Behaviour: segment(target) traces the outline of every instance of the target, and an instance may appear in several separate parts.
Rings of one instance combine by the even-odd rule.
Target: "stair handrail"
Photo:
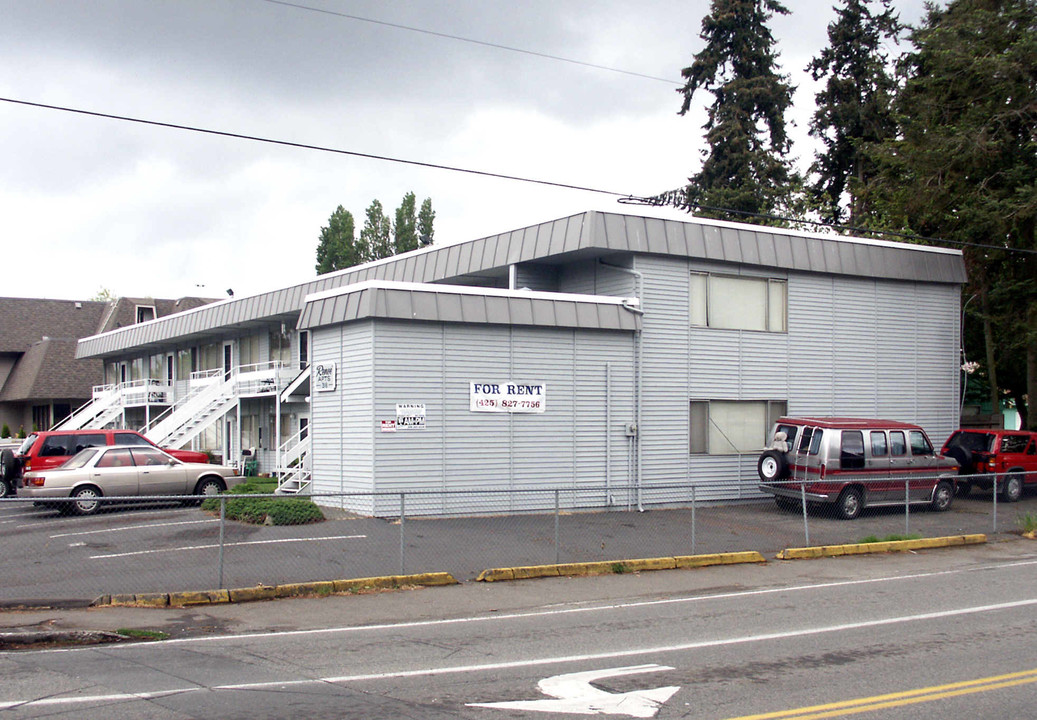
[[[172,413],[142,433],[155,443],[161,445],[200,411],[220,397],[225,396],[233,397],[233,387],[234,379],[233,375],[228,379],[205,383],[197,393],[190,394],[185,398],[185,402],[178,406],[173,406]],[[223,371],[218,371],[221,378]]]

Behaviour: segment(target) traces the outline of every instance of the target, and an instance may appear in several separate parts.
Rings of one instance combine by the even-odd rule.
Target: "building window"
[[[140,323],[150,321],[156,319],[156,311],[154,306],[136,305],[136,323]]]
[[[308,347],[309,335],[308,331],[300,331],[299,336],[299,366],[300,370],[307,368],[309,363],[308,356]]]
[[[196,369],[194,365],[195,353],[192,347],[187,349],[178,349],[176,357],[176,377],[182,379],[187,379]]]
[[[694,326],[727,329],[781,332],[787,332],[787,284],[784,280],[750,277],[692,273],[690,277],[689,298],[690,325]]]
[[[239,339],[238,346],[239,344],[239,365],[243,367],[248,366],[257,366],[261,362],[260,357],[260,340],[259,336],[251,335]]]
[[[780,417],[786,413],[787,402],[772,400],[749,401],[708,400],[694,400],[690,402],[689,431],[689,450],[691,454],[727,455],[759,452],[766,445],[770,430]]]
[[[33,431],[49,430],[51,424],[51,409],[49,405],[36,405],[32,407],[32,427]]]
[[[291,347],[290,334],[279,330],[272,330],[269,335],[269,359],[275,362],[279,362],[282,366],[286,367],[290,366],[291,360]]]

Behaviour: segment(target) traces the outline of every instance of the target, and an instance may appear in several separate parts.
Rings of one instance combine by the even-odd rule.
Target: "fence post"
[[[998,507],[998,492],[997,475],[995,472],[992,476],[993,515],[993,534],[997,535],[998,531],[997,509]]]
[[[404,530],[405,524],[405,493],[401,491],[400,496],[400,573],[401,575],[405,574],[405,534]]]
[[[905,536],[910,534],[909,518],[910,516],[910,506],[909,493],[910,481],[908,478],[905,482]]]
[[[559,499],[559,491],[556,487],[554,491],[554,534],[555,564],[560,564],[559,534],[560,502]]]
[[[692,484],[691,489],[691,531],[692,535],[691,542],[691,555],[697,555],[696,546],[696,486]]]
[[[226,497],[220,493],[220,513],[219,536],[218,571],[218,589],[224,589],[224,548],[226,508]]]
[[[801,506],[804,526],[805,540],[805,545],[809,547],[810,546],[809,525],[808,521],[807,504],[805,493],[805,483],[801,483],[800,490],[801,488]]]

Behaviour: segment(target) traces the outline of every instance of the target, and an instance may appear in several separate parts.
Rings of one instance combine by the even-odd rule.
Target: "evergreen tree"
[[[701,214],[722,219],[745,220],[744,214],[783,213],[793,201],[797,179],[785,158],[791,146],[786,133],[784,116],[791,104],[793,88],[786,77],[778,74],[775,42],[767,23],[774,13],[788,14],[788,10],[777,0],[712,0],[709,14],[703,19],[701,36],[708,44],[694,58],[693,64],[681,71],[687,83],[678,91],[684,95],[679,115],[687,114],[696,91],[704,88],[715,96],[704,127],[709,150],[703,152],[705,163],[684,191],[684,201],[690,209],[704,205]]]
[[[368,258],[366,249],[355,241],[354,217],[340,205],[332,214],[326,227],[321,228],[320,237],[316,253],[316,274],[323,274],[365,262]]]
[[[870,9],[871,0],[843,0],[843,6],[836,8],[837,19],[828,26],[829,45],[806,68],[814,80],[827,79],[824,89],[815,95],[816,109],[810,125],[810,134],[822,140],[825,149],[817,154],[810,169],[813,177],[810,189],[821,208],[825,220],[838,224],[848,215],[850,225],[858,225],[867,210],[863,205],[860,189],[874,175],[874,165],[867,160],[866,147],[896,136],[896,127],[891,106],[896,87],[883,46],[884,42],[897,39],[901,28],[888,0],[880,0],[882,12],[873,15]]]
[[[369,260],[375,260],[390,257],[394,254],[391,221],[384,213],[382,204],[377,199],[372,201],[366,212],[366,220],[360,234],[360,243],[369,249]]]
[[[395,210],[395,221],[393,225],[394,247],[396,254],[404,253],[419,247],[417,230],[416,201],[414,192],[408,192],[404,196],[400,206]]]
[[[426,198],[422,203],[418,216],[418,222],[417,229],[419,245],[423,247],[433,243],[434,233],[434,222],[436,213],[432,210],[432,203],[430,198]]]
[[[922,25],[909,36],[915,48],[902,62],[904,85],[895,104],[901,136],[882,145],[873,154],[881,172],[868,187],[869,200],[887,224],[908,228],[917,234],[985,247],[966,246],[964,250],[970,285],[967,291],[975,296],[984,345],[968,354],[986,360],[984,369],[996,410],[1005,388],[1030,428],[1037,428],[1037,412],[1027,412],[1027,401],[1037,397],[1037,58],[1037,0],[952,0],[944,9],[930,5]]]

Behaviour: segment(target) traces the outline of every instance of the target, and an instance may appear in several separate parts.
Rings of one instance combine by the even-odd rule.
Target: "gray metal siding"
[[[310,428],[313,448],[313,492],[371,492],[374,488],[373,445],[373,404],[372,391],[374,371],[372,365],[373,343],[373,322],[364,322],[319,329],[311,333],[311,364],[335,361],[337,368],[336,390],[332,392],[312,392]],[[348,506],[360,512],[369,511],[370,498],[365,498]]]
[[[427,429],[373,434],[377,491],[434,492],[408,496],[407,511],[422,514],[540,510],[553,508],[553,493],[463,495],[455,491],[558,487],[573,491],[560,499],[568,506],[604,506],[606,449],[611,445],[609,481],[616,487],[629,488],[627,444],[623,424],[632,420],[632,334],[580,330],[492,327],[379,321],[374,334],[373,425],[395,417],[397,403],[425,403]],[[532,414],[480,413],[469,410],[469,382],[507,380],[545,382],[547,390],[545,413]],[[605,364],[610,363],[611,443],[606,438]],[[394,515],[398,510],[397,498],[381,500],[374,514]]]
[[[789,278],[789,412],[793,414],[875,416],[921,424],[939,445],[957,424],[959,305],[958,287],[803,275],[796,274]]]

